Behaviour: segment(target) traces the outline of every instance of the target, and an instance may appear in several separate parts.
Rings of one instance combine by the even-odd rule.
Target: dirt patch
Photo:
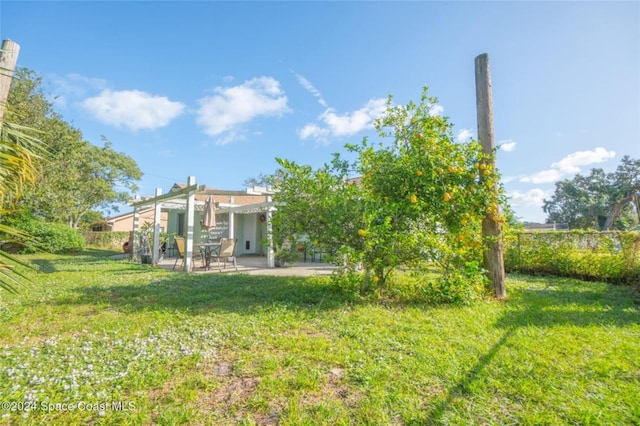
[[[231,363],[222,362],[215,365],[214,372],[215,376],[219,378],[226,378],[231,376],[233,367]]]
[[[210,393],[206,399],[208,404],[211,408],[222,406],[227,409],[234,405],[236,405],[245,401],[252,395],[256,388],[258,383],[258,379],[253,377],[235,377],[215,391]]]
[[[277,412],[274,412],[267,415],[259,416],[258,415],[255,419],[256,424],[260,426],[275,426],[279,424],[279,420],[280,416]]]
[[[335,367],[329,370],[326,374],[326,382],[319,391],[306,394],[299,400],[302,406],[314,406],[319,404],[323,401],[332,400],[338,400],[349,407],[356,407],[361,397],[360,393],[352,390],[342,381],[347,372],[344,369]]]

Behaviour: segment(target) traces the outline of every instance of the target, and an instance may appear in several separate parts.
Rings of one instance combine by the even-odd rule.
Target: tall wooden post
[[[187,233],[185,241],[184,266],[184,272],[191,272],[193,251],[194,227],[195,205],[195,195],[196,191],[192,191],[188,193],[187,202],[187,210],[186,214],[187,224]],[[196,178],[193,176],[189,176],[187,185],[191,186],[196,184]]]
[[[162,208],[162,203],[156,201],[154,205],[154,234],[152,248],[152,264],[157,265],[159,261],[160,249],[160,236]],[[157,197],[162,195],[162,188],[156,188],[155,195]]]
[[[18,44],[10,40],[4,40],[0,52],[0,125],[2,124],[10,87],[18,56],[20,47]]]
[[[489,61],[488,54],[481,54],[475,58],[476,103],[477,107],[478,136],[482,146],[482,150],[486,157],[483,161],[485,165],[490,166],[491,170],[495,170],[495,146],[493,125],[492,96]],[[487,213],[482,223],[482,237],[487,247],[483,253],[484,267],[488,272],[488,276],[494,288],[495,296],[499,299],[506,298],[506,293],[501,223],[495,218],[499,214],[497,181],[494,185],[495,197],[495,208],[493,212]],[[481,179],[485,178],[481,172]]]

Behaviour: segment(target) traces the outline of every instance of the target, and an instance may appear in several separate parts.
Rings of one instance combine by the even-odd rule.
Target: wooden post
[[[18,44],[10,40],[4,40],[0,52],[0,125],[2,124],[6,105],[14,70],[16,65],[20,47]]]
[[[185,241],[184,266],[184,272],[191,272],[193,250],[194,228],[195,204],[195,196],[196,190],[188,193],[187,202],[187,210],[186,214],[187,218],[187,233]],[[187,185],[191,186],[196,184],[196,178],[193,176],[189,176]]]
[[[477,107],[478,136],[481,144],[483,153],[487,156],[482,162],[486,165],[491,166],[491,170],[495,170],[495,146],[493,124],[491,80],[488,54],[481,54],[475,58],[476,101]],[[483,253],[484,267],[488,272],[488,276],[494,288],[495,295],[499,300],[506,297],[505,275],[504,268],[502,235],[500,222],[494,219],[499,212],[497,186],[497,181],[494,186],[495,196],[495,212],[487,213],[482,223],[482,237],[487,247]],[[479,176],[483,179],[483,173]]]
[[[140,236],[139,227],[140,213],[137,207],[134,206],[133,219],[133,227],[132,231],[133,233],[131,251],[131,257],[133,261],[137,261],[140,259],[138,255],[139,243]]]
[[[152,264],[157,265],[159,261],[160,251],[160,244],[159,246],[160,236],[161,214],[162,203],[156,201],[154,205],[154,234],[152,248]],[[156,188],[155,195],[157,197],[162,195],[162,188]]]

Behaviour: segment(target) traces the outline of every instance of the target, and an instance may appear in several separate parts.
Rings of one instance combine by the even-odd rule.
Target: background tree
[[[390,98],[386,114],[375,123],[382,142],[373,146],[366,139],[359,145],[347,145],[347,149],[358,157],[352,164],[335,154],[332,162],[317,170],[278,158],[279,167],[272,180],[276,193],[273,200],[282,202],[274,219],[274,228],[280,236],[306,234],[314,241],[340,250],[350,261],[363,264],[365,282],[376,287],[384,287],[390,274],[400,265],[417,265],[427,260],[438,265],[443,273],[443,279],[455,281],[463,275],[467,283],[482,282],[485,277],[481,269],[482,247],[480,224],[487,211],[493,214],[493,220],[504,222],[504,217],[498,214],[498,202],[492,190],[498,174],[481,163],[483,155],[478,142],[456,143],[448,118],[431,114],[437,100],[428,96],[426,87],[419,105],[412,102],[405,106],[391,106]],[[481,173],[488,179],[479,181]]]
[[[244,180],[242,184],[245,187],[252,188],[250,187],[257,186],[265,187],[269,186],[270,182],[270,176],[262,173],[258,173],[260,174],[256,177],[250,177]]]
[[[110,142],[103,137],[101,148],[84,140],[81,132],[66,122],[54,110],[41,88],[41,79],[31,70],[19,69],[13,82],[9,96],[9,103],[6,116],[8,120],[41,130],[41,139],[48,149],[42,159],[36,161],[37,172],[33,189],[27,190],[17,207],[26,208],[52,222],[63,222],[76,229],[84,214],[96,208],[117,209],[117,205],[126,201],[132,191],[138,190],[135,181],[141,178],[142,174],[134,160],[127,155],[115,151]]]
[[[110,142],[103,138],[104,145],[100,147],[72,138],[65,143],[57,145],[48,161],[43,163],[36,187],[25,196],[25,204],[33,211],[38,213],[51,221],[68,223],[69,227],[76,228],[84,215],[94,208],[117,209],[117,205],[126,202],[129,198],[130,191],[136,191],[135,181],[142,176],[136,162],[125,154],[114,151]]]
[[[84,214],[79,223],[79,228],[87,230],[91,230],[91,226],[97,223],[103,223],[106,219],[103,213],[97,210],[91,210]]]
[[[640,220],[640,160],[635,160],[625,155],[614,173],[605,173],[601,168],[593,168],[588,176],[577,175],[572,179],[567,179],[557,182],[555,191],[550,200],[545,199],[543,209],[548,215],[547,222],[568,223],[571,228],[592,228],[600,230],[625,229],[636,225]]]

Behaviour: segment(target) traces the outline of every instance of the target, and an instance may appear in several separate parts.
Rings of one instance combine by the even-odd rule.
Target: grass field
[[[470,307],[434,307],[410,303],[365,301],[341,291],[327,278],[305,278],[228,275],[186,275],[106,258],[107,252],[89,251],[77,256],[34,255],[28,258],[43,270],[18,296],[0,292],[0,415],[0,424],[222,424],[300,425],[545,424],[640,424],[640,298],[631,288],[563,279],[508,276],[508,302],[485,301]]]

